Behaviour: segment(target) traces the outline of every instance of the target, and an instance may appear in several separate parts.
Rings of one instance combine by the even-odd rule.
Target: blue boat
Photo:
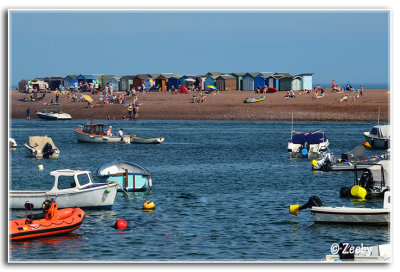
[[[104,165],[98,168],[97,172],[97,176],[103,178],[107,178],[107,181],[119,182],[118,191],[137,192],[144,191],[148,190],[152,188],[152,181],[150,172],[145,168],[139,165],[130,162],[124,161],[115,161]]]

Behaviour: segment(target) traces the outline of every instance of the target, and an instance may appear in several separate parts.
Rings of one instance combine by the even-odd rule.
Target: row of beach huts
[[[209,86],[214,86],[219,90],[223,91],[228,90],[242,90],[253,91],[265,86],[275,88],[281,91],[295,90],[312,90],[312,77],[313,73],[306,73],[294,75],[287,73],[253,72],[233,73],[209,72],[204,75],[176,75],[171,73],[151,74],[144,74],[120,76],[98,74],[88,75],[68,75],[65,77],[50,77],[21,80],[18,85],[19,91],[26,91],[27,87],[29,91],[46,89],[51,90],[73,88],[78,88],[81,84],[96,84],[99,88],[103,89],[107,86],[112,86],[114,91],[121,92],[129,90],[133,88],[137,90],[144,85],[147,90],[164,91],[174,89],[178,89],[180,85],[190,88],[196,87],[201,90],[209,90]]]

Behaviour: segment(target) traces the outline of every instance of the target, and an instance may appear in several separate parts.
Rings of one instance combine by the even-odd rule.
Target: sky
[[[306,11],[292,10],[246,10],[160,11],[93,10],[9,10],[9,46],[10,82],[12,87],[16,86],[20,80],[37,77],[54,76],[64,77],[70,74],[92,74],[129,75],[143,73],[203,74],[211,71],[226,72],[287,72],[292,74],[313,73],[313,82],[327,83],[334,79],[338,82],[377,83],[388,83],[390,72],[390,12],[386,10],[310,10]]]

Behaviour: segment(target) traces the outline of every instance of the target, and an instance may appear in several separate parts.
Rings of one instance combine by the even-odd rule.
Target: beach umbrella
[[[88,102],[93,102],[92,96],[91,98],[89,95],[83,95],[84,100]]]
[[[193,82],[197,81],[191,78],[187,78],[187,79],[184,80],[189,82]]]
[[[207,86],[207,87],[212,89],[217,90],[217,88],[215,86],[211,85]]]

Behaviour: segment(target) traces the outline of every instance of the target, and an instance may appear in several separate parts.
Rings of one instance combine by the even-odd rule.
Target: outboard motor
[[[304,209],[311,208],[315,206],[320,207],[322,206],[322,202],[317,196],[313,196],[309,198],[308,202],[300,207],[298,204],[292,205],[290,205],[289,212],[289,213],[294,215],[297,216],[299,212],[300,211]]]
[[[48,157],[54,154],[54,151],[51,144],[47,142],[44,146],[42,150],[43,157],[47,158]]]
[[[373,189],[373,183],[374,185],[372,173],[368,170],[365,170],[362,175],[360,179],[360,186],[365,188],[366,190],[371,191],[369,190]]]

